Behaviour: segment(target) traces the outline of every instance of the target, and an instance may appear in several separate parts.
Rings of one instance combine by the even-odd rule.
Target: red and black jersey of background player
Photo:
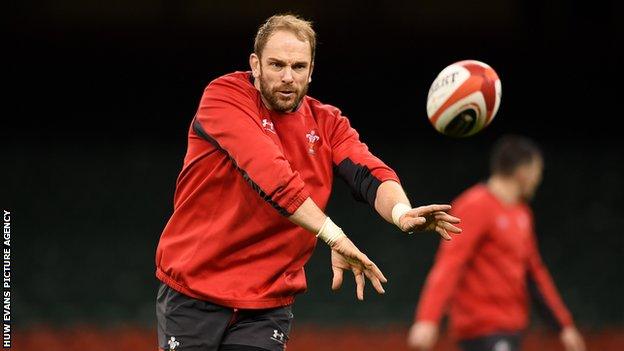
[[[573,324],[572,318],[561,299],[539,253],[533,226],[532,212],[525,203],[503,204],[484,185],[480,184],[467,190],[453,202],[452,214],[462,219],[462,233],[449,242],[442,242],[422,292],[415,318],[419,321],[438,322],[448,309],[452,334],[459,339],[469,339],[499,332],[519,332],[528,326],[529,296],[533,295],[548,319],[559,327]]]

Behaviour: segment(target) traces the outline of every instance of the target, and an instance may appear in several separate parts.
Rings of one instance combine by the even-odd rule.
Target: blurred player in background
[[[157,299],[158,339],[160,349],[168,350],[282,350],[288,340],[294,296],[307,288],[303,267],[313,252],[317,236],[330,246],[333,275],[332,289],[339,289],[346,269],[355,275],[357,298],[363,300],[365,279],[369,279],[377,292],[384,293],[385,277],[376,265],[358,249],[337,225],[323,213],[331,192],[334,171],[348,183],[357,199],[368,202],[386,220],[397,225],[402,231],[435,230],[446,239],[461,230],[453,225],[460,221],[446,213],[451,207],[447,205],[432,205],[412,208],[394,171],[370,153],[348,121],[337,108],[322,103],[306,95],[313,70],[316,38],[310,23],[294,16],[272,16],[258,30],[250,60],[251,72],[237,72],[220,77],[210,83],[205,90],[188,134],[188,147],[182,170],[177,181],[173,213],[160,238],[156,254],[157,276],[161,282]]]
[[[463,233],[450,243],[442,242],[434,264],[425,283],[417,309],[414,324],[409,332],[408,343],[414,349],[431,350],[438,337],[439,323],[448,306],[451,332],[459,341],[459,345],[463,351],[511,351],[520,350],[521,335],[529,321],[529,294],[533,295],[548,319],[560,329],[560,338],[567,351],[585,351],[584,341],[574,325],[572,317],[564,305],[539,254],[533,224],[533,215],[527,203],[533,196],[542,178],[543,160],[540,150],[533,142],[523,137],[505,136],[494,146],[490,161],[491,175],[486,184],[478,184],[467,190],[454,201],[452,214],[461,218]]]

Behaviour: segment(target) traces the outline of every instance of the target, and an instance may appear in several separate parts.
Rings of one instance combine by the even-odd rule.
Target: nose
[[[285,83],[292,83],[293,81],[292,70],[288,65],[284,70],[282,76],[282,82]]]

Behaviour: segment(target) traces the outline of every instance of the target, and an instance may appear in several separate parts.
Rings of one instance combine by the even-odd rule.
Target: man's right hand
[[[436,323],[422,321],[424,322],[417,322],[413,324],[409,331],[408,337],[407,341],[409,348],[416,350],[423,351],[427,351],[431,350],[437,341],[438,337],[438,327]]]
[[[367,256],[358,249],[348,237],[343,236],[335,241],[331,247],[331,262],[333,274],[332,287],[333,291],[339,289],[343,280],[343,270],[351,270],[354,275],[356,283],[356,295],[359,300],[363,300],[364,296],[365,276],[369,279],[377,292],[381,294],[386,293],[381,284],[388,281],[380,270]]]

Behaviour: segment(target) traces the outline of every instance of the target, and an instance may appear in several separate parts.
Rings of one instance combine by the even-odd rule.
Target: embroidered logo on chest
[[[276,134],[273,123],[267,119],[262,119],[262,125],[265,130],[274,134]]]
[[[306,138],[308,142],[308,153],[312,155],[316,155],[316,145],[320,138],[316,132],[315,130],[311,130],[306,134]]]
[[[505,216],[501,215],[497,217],[496,222],[497,227],[501,230],[507,230],[509,227],[509,219]]]

